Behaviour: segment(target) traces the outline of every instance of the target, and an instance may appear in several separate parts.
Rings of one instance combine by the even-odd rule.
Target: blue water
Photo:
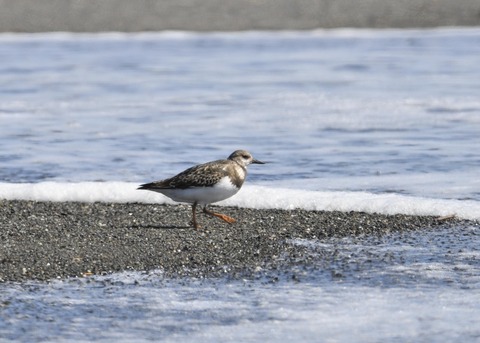
[[[202,34],[189,33],[0,35],[0,183],[17,183],[107,181],[144,182],[170,176],[196,163],[225,157],[238,148],[248,149],[259,159],[271,162],[250,172],[248,183],[253,185],[314,191],[392,193],[421,198],[480,201],[480,29],[334,31]],[[6,284],[0,286],[0,341],[144,341],[160,339],[167,341],[362,341],[475,342],[480,338],[479,226],[446,227],[436,232],[416,232],[410,237],[388,236],[377,240],[293,241],[312,248],[312,255],[333,252],[353,262],[347,274],[339,278],[334,263],[303,275],[301,283],[285,279],[276,284],[265,283],[259,271],[259,280],[168,280],[159,272],[122,274],[50,283]],[[368,270],[355,270],[355,261],[373,260]],[[375,257],[391,255],[391,264],[377,263]]]
[[[78,35],[0,36],[0,143],[3,148],[0,154],[0,180],[10,182],[121,180],[139,182],[171,175],[195,163],[226,157],[237,148],[248,148],[260,159],[269,160],[273,164],[252,174],[252,182],[315,190],[358,190],[374,192],[391,192],[430,197],[480,200],[480,183],[477,176],[480,157],[480,66],[480,35],[477,29],[458,30],[406,31],[347,31],[291,33],[92,35]]]

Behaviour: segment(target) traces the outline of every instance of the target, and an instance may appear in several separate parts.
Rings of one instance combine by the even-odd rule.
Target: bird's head
[[[265,164],[265,162],[263,162],[253,158],[253,157],[248,151],[244,150],[235,150],[228,158],[228,159],[236,162],[242,166],[246,167],[247,166],[251,164]]]

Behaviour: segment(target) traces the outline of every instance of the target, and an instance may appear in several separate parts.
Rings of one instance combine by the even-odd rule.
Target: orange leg
[[[205,206],[203,210],[204,213],[207,214],[214,216],[221,219],[226,222],[231,224],[232,223],[236,222],[236,220],[235,219],[224,214],[214,212],[207,209],[207,206]]]

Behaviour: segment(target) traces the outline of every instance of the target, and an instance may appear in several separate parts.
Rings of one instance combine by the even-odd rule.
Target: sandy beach
[[[213,277],[217,276],[240,277],[250,277],[259,271],[274,278],[287,274],[294,278],[299,268],[340,268],[339,274],[344,272],[342,264],[348,269],[349,259],[339,260],[328,254],[315,257],[302,244],[291,244],[291,240],[306,239],[320,241],[334,238],[353,237],[363,240],[390,233],[417,230],[429,230],[444,225],[460,224],[459,220],[453,219],[441,220],[437,218],[400,215],[391,216],[353,212],[322,212],[298,210],[262,210],[222,207],[221,211],[236,218],[238,223],[230,225],[216,219],[198,215],[204,229],[198,231],[188,226],[190,218],[190,207],[186,205],[170,205],[52,202],[10,201],[2,200],[0,204],[0,281],[47,280],[56,278],[83,277],[95,274],[99,275],[126,270],[161,270],[168,276]]]
[[[0,32],[39,32],[58,31],[81,32],[115,31],[126,32],[176,30],[207,31],[268,30],[304,30],[308,29],[349,27],[360,28],[395,28],[451,26],[476,26],[480,24],[480,3],[476,0],[434,0],[362,0],[358,1],[340,0],[302,0],[298,1],[282,0],[145,0],[130,1],[126,0],[0,0]]]

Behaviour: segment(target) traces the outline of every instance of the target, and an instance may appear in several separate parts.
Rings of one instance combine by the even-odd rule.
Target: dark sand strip
[[[358,28],[392,28],[455,26],[480,26],[480,1],[476,0],[297,0],[106,0],[0,0],[0,32],[37,32],[58,31],[81,32],[115,31],[126,32],[176,30],[203,31],[274,30],[299,30],[321,28],[353,27]]]
[[[293,267],[312,263],[312,256],[305,247],[288,243],[289,239],[317,239],[321,241],[333,237],[361,237],[382,235],[387,233],[436,228],[447,223],[437,218],[400,215],[391,216],[353,212],[322,212],[298,210],[262,210],[222,207],[221,211],[236,218],[239,222],[230,225],[216,219],[198,215],[204,230],[197,231],[187,226],[190,219],[190,207],[185,205],[173,206],[144,204],[68,203],[20,201],[2,201],[0,203],[0,281],[46,280],[54,278],[79,277],[95,274],[106,274],[119,271],[160,269],[168,276],[212,277],[225,275],[235,278],[251,275],[259,270],[276,273],[288,273]],[[325,264],[331,263],[332,256],[325,256]],[[461,221],[450,219],[448,225],[452,225]]]

